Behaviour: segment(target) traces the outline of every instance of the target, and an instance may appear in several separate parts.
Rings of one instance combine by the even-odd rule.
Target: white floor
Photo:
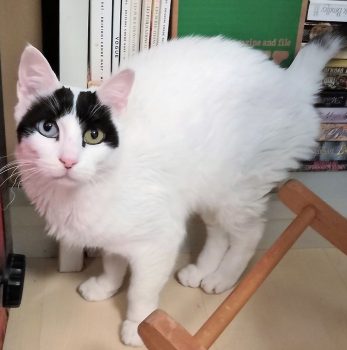
[[[332,247],[322,249],[295,249],[291,250],[215,344],[212,348],[216,350],[310,350],[342,350],[347,348],[347,257]],[[100,263],[98,259],[88,261],[86,269],[81,273],[69,273],[61,274],[56,271],[57,262],[53,259],[29,259],[23,300],[21,308],[11,310],[5,342],[4,350],[118,350],[126,348],[119,341],[118,333],[121,320],[124,316],[126,304],[125,288],[115,297],[107,301],[91,303],[82,300],[75,291],[77,285],[85,279],[100,270]],[[206,295],[201,290],[181,287],[173,277],[162,292],[161,307],[188,329],[193,334],[199,327],[227,295]],[[184,265],[189,258],[183,254],[178,265]],[[256,258],[263,253],[259,251]]]

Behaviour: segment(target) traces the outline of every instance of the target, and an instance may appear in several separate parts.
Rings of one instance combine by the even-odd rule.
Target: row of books
[[[347,48],[332,59],[326,66],[324,70],[324,77],[322,83],[323,90],[318,97],[316,105],[318,111],[321,119],[321,128],[317,146],[313,160],[302,163],[302,170],[307,171],[312,171],[347,170]],[[303,46],[320,33],[338,30],[347,34],[347,1],[311,0],[309,4],[308,11],[303,34]]]
[[[90,54],[90,74],[92,82],[99,82],[110,76],[113,71],[117,70],[119,65],[127,62],[129,58],[135,55],[141,50],[147,50],[151,47],[160,45],[162,43],[167,41],[169,28],[171,0],[90,0],[90,40],[89,44]]]
[[[128,59],[140,50],[146,50],[151,47],[159,45],[167,40],[169,31],[171,0],[41,0],[42,16],[43,52],[57,75],[65,85],[81,87],[85,87],[98,84],[105,79],[122,64],[126,63]]]

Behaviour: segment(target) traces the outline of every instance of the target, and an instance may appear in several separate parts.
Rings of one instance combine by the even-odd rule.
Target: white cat
[[[15,110],[17,124],[18,144],[16,151],[25,191],[40,214],[46,218],[49,234],[72,245],[84,247],[98,247],[103,249],[104,272],[99,277],[91,277],[78,288],[85,300],[102,300],[115,294],[121,285],[128,265],[131,271],[127,316],[122,326],[121,337],[125,344],[141,345],[136,326],[158,306],[159,294],[173,268],[178,251],[186,233],[185,222],[192,212],[200,213],[207,226],[208,234],[206,243],[196,263],[189,265],[178,273],[179,280],[185,286],[200,287],[208,293],[219,293],[233,287],[252,256],[263,233],[267,194],[278,182],[286,178],[288,169],[297,168],[299,159],[309,159],[319,130],[319,118],[313,106],[315,94],[319,91],[322,67],[342,47],[342,39],[329,34],[315,39],[302,50],[288,71],[267,60],[264,54],[236,42],[220,38],[183,38],[142,53],[94,91],[63,87],[40,52],[31,46],[26,48],[21,58],[18,85],[18,103]]]

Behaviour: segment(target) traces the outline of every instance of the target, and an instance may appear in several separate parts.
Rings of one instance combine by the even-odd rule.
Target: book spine
[[[323,142],[319,142],[317,147],[315,151],[315,155],[312,160],[313,161],[318,161],[316,160],[323,161],[347,161],[347,142],[345,141],[325,141]]]
[[[158,43],[161,44],[166,42],[168,38],[169,24],[170,16],[171,0],[161,0],[160,14],[159,25],[159,39]]]
[[[347,170],[347,161],[315,161],[311,162],[303,162],[300,171],[343,171]]]
[[[119,66],[120,54],[120,38],[121,16],[121,0],[113,0],[113,8],[112,29],[112,72],[116,71],[117,70]]]
[[[150,46],[150,36],[151,18],[152,4],[152,0],[142,0],[142,11],[141,20],[140,41],[140,50],[148,50]]]
[[[322,81],[322,86],[324,89],[331,90],[338,90],[347,91],[347,75],[336,75],[334,76],[325,76]]]
[[[83,88],[87,88],[88,62],[88,34],[89,0],[59,0],[59,72],[61,82],[65,85]]]
[[[319,107],[317,110],[319,114],[322,123],[347,123],[347,108],[343,108],[343,107],[339,108]]]
[[[347,60],[340,60],[338,61],[342,61],[341,64],[345,63],[345,66],[333,66],[328,64],[323,70],[324,75],[327,76],[335,76],[340,75],[347,74]],[[330,64],[333,64],[331,63],[335,60],[332,60]]]
[[[328,1],[310,1],[308,9],[307,18],[308,20],[321,21],[343,22],[347,22],[347,5],[345,1],[332,1],[326,0]]]
[[[347,124],[341,124],[321,123],[320,135],[318,139],[320,141],[347,141]]]
[[[141,0],[131,0],[130,31],[130,44],[129,57],[133,56],[138,53],[139,49],[140,28],[141,14]]]
[[[112,0],[91,0],[90,33],[90,68],[91,80],[95,82],[100,82],[111,76],[111,51],[112,41],[111,37],[112,29]]]
[[[159,26],[160,12],[161,0],[153,0],[152,5],[152,9],[151,28],[151,34],[150,45],[151,47],[158,46],[159,38]]]
[[[347,28],[346,23],[340,22],[341,23],[321,22],[311,22],[307,21],[304,25],[304,28],[302,42],[306,43],[313,39],[313,38],[326,32],[331,32],[336,30],[346,32]]]
[[[123,64],[127,62],[129,57],[129,52],[130,44],[129,46],[130,32],[130,18],[131,0],[122,0],[121,17],[121,43],[120,60],[120,64]]]
[[[42,26],[42,52],[49,63],[51,67],[59,79],[59,0],[41,0]]]
[[[332,108],[341,107],[347,107],[347,90],[346,92],[334,91],[328,91],[326,90],[321,92],[315,105],[317,107],[334,107]]]

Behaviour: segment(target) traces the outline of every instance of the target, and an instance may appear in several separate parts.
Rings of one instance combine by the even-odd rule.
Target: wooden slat
[[[198,344],[192,335],[163,311],[159,310],[156,310],[143,321],[140,325],[138,331],[147,348],[151,350],[206,350],[204,347]]]
[[[326,239],[347,255],[347,219],[336,211],[319,197],[298,181],[294,180],[290,180],[280,188],[278,195],[282,202],[296,214],[300,213],[304,207],[310,205],[314,207],[317,213],[315,218],[312,222],[310,226],[319,233]]]

